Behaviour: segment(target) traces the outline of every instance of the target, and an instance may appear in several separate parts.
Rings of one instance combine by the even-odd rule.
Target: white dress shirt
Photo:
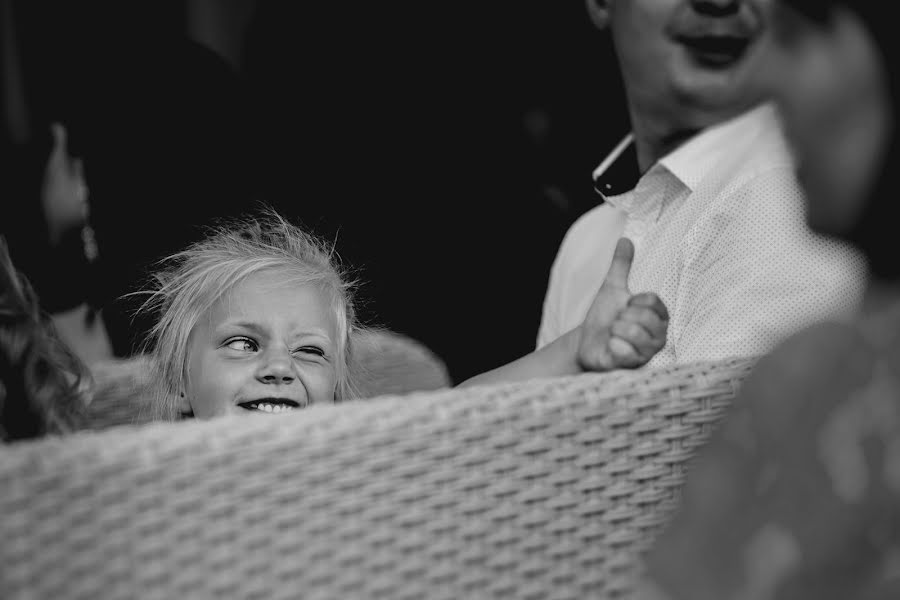
[[[762,354],[802,327],[825,318],[845,318],[857,310],[865,286],[866,268],[863,256],[844,243],[812,233],[806,223],[803,193],[796,179],[793,161],[774,107],[768,103],[702,132],[656,163],[639,180],[634,190],[611,197],[579,218],[567,232],[553,265],[538,338],[539,348],[582,322],[607,272],[619,236],[631,238],[636,252],[628,282],[632,293],[651,291],[659,295],[669,310],[670,318],[666,346],[648,363],[652,366]],[[611,161],[606,160],[594,174],[598,177]]]

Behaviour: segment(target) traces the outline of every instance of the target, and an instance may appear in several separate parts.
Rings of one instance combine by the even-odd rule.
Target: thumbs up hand
[[[665,344],[669,317],[667,309],[659,297],[652,293],[631,294],[627,282],[634,254],[633,242],[624,237],[618,241],[609,271],[594,300],[582,324],[577,356],[578,364],[582,369],[592,371],[605,371],[623,368],[635,368],[646,364]]]

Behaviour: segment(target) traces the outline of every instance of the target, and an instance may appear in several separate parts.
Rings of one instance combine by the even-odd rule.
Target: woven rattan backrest
[[[637,570],[635,557],[647,548],[674,505],[687,462],[719,418],[753,363],[745,359],[656,370],[632,371],[529,382],[525,384],[439,391],[319,407],[288,415],[229,417],[211,421],[122,427],[0,447],[0,589],[4,598],[186,598],[222,596],[232,598],[616,598],[627,592]]]

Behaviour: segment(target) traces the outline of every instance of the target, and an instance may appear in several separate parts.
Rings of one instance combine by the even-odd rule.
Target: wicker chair
[[[519,384],[433,391],[318,407],[285,415],[252,415],[201,422],[153,423],[15,444],[0,449],[0,587],[4,598],[420,598],[625,598],[640,568],[638,560],[674,507],[687,463],[728,405],[754,361],[737,359],[668,368],[540,380]]]

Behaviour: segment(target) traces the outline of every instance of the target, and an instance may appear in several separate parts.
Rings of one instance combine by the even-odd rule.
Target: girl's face
[[[276,272],[264,272],[248,276],[218,301],[196,325],[189,338],[187,362],[187,384],[182,408],[191,410],[198,419],[245,411],[282,412],[317,403],[334,402],[336,388],[337,326],[327,295],[316,286],[284,284],[282,275]]]
[[[881,57],[868,31],[856,15],[847,9],[837,8],[832,21],[827,24],[816,24],[786,8],[778,11],[774,29],[776,41],[769,55],[765,71],[784,116],[786,132],[797,156],[799,177],[808,195],[808,217],[811,226],[822,233],[844,236],[857,222],[877,173],[889,139],[892,116]]]

